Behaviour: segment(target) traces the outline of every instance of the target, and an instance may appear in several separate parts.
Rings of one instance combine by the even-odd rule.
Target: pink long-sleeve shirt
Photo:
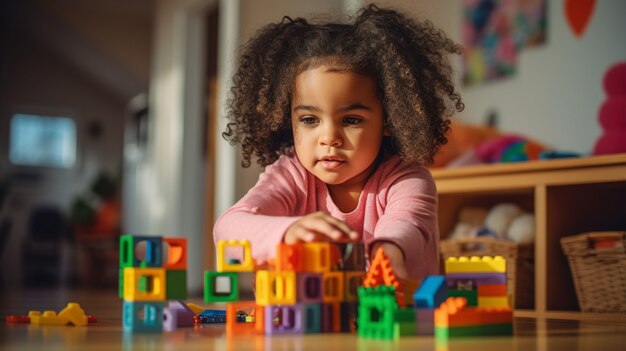
[[[254,187],[233,206],[220,216],[214,227],[214,240],[251,240],[252,256],[261,261],[274,257],[277,244],[281,242],[288,227],[303,216],[318,211],[326,211],[332,216],[344,221],[355,231],[362,233],[367,252],[375,241],[393,242],[403,251],[406,268],[410,278],[420,279],[430,274],[438,274],[438,251],[437,194],[433,178],[425,167],[404,162],[397,156],[387,156],[367,181],[360,195],[357,207],[351,213],[343,213],[333,202],[326,184],[305,169],[295,155],[284,155],[271,165],[267,166]]]

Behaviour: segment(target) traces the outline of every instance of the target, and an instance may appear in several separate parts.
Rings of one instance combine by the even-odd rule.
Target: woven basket
[[[562,238],[561,245],[568,259],[580,307],[583,312],[597,312],[626,313],[626,252],[625,248],[626,232],[590,232]]]
[[[511,306],[520,309],[530,309],[534,308],[534,244],[521,244],[488,238],[467,238],[463,239],[452,239],[442,240],[440,243],[441,254],[444,260],[450,257],[469,256],[503,256],[507,261],[507,287]]]

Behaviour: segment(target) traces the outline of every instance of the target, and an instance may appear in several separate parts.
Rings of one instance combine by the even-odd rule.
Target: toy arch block
[[[126,332],[162,332],[163,327],[164,313],[163,315],[164,306],[163,302],[136,302],[124,301],[123,306],[123,330]]]
[[[204,282],[204,302],[236,302],[239,298],[238,277],[236,272],[219,272],[205,271]]]
[[[303,271],[304,267],[304,253],[305,253],[303,245],[299,243],[293,244],[287,244],[281,243],[277,247],[276,271],[292,271],[299,272]]]
[[[445,265],[445,273],[506,273],[506,261],[504,257],[500,256],[491,257],[487,256],[477,257],[479,256],[474,256],[470,257],[451,257],[446,260]]]
[[[304,309],[302,304],[295,304],[293,305],[286,305],[278,306],[274,305],[265,307],[265,314],[264,318],[265,326],[265,335],[285,335],[304,334]]]
[[[316,273],[312,273],[304,272],[302,273],[296,273],[296,279],[297,289],[296,287],[297,302],[306,303],[308,304],[313,303],[321,303],[323,294],[323,285],[322,274]]]
[[[323,292],[322,299],[323,303],[342,302],[344,297],[344,276],[343,272],[337,272],[326,272],[322,273],[323,287]]]
[[[252,258],[250,241],[246,240],[219,240],[217,247],[217,272],[249,272],[254,271],[254,262]],[[243,256],[241,262],[237,263],[229,263],[225,252],[228,247],[241,247],[243,250]]]
[[[257,312],[256,305],[253,301],[245,301],[241,302],[231,302],[226,304],[226,335],[230,337],[238,335],[248,335],[256,333],[256,322],[249,322],[246,320],[238,317],[245,315],[248,316]]]
[[[296,276],[295,272],[284,272],[262,271],[258,271],[256,275],[256,300],[257,304],[262,306],[284,304],[295,304],[296,300]]]
[[[187,270],[187,238],[163,238],[163,242],[164,246],[167,246],[167,261],[163,263],[163,268],[173,270]]]
[[[326,272],[331,270],[331,244],[326,242],[312,242],[308,243],[303,244],[305,254],[304,255],[305,258],[304,263],[304,271],[310,272],[321,273]]]
[[[162,237],[144,236],[136,236],[129,234],[125,234],[120,237],[120,268],[133,267],[162,267]],[[145,242],[145,259],[141,260],[136,256],[137,245],[142,242]]]
[[[134,268],[130,267],[124,269],[124,300],[129,301],[161,301],[166,299],[166,281],[165,270],[162,268]]]

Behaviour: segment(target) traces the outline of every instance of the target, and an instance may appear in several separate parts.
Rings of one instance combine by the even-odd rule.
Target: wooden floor
[[[262,336],[226,338],[223,325],[215,325],[180,329],[176,332],[159,334],[129,334],[122,331],[121,318],[122,302],[117,298],[116,291],[43,291],[13,292],[1,291],[0,296],[0,314],[3,320],[0,324],[0,350],[213,350],[322,350],[326,351],[337,350],[381,351],[392,350],[498,350],[502,351],[525,350],[626,350],[626,323],[597,321],[585,322],[566,320],[538,320],[527,318],[516,318],[514,325],[515,335],[511,337],[492,337],[455,339],[445,344],[436,344],[433,337],[408,337],[393,341],[359,339],[355,334],[323,334],[292,337],[266,337]],[[54,310],[58,312],[70,301],[79,303],[87,313],[96,317],[99,321],[86,327],[58,326],[43,326],[24,324],[8,324],[4,322],[4,315],[25,315],[30,310]],[[203,305],[200,299],[188,300]]]

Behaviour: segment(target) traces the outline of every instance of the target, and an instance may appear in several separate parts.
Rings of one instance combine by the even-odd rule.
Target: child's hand
[[[389,260],[391,267],[395,273],[399,278],[406,279],[408,278],[408,273],[407,273],[404,261],[404,255],[401,249],[396,245],[394,243],[381,241],[383,242],[376,242],[372,247],[370,253],[371,253],[370,258],[374,255],[380,247],[382,247]]]
[[[282,241],[287,244],[291,244],[299,242],[326,241],[355,241],[360,239],[360,235],[349,227],[346,223],[327,214],[327,213],[319,211],[305,216],[291,225],[287,230]]]

